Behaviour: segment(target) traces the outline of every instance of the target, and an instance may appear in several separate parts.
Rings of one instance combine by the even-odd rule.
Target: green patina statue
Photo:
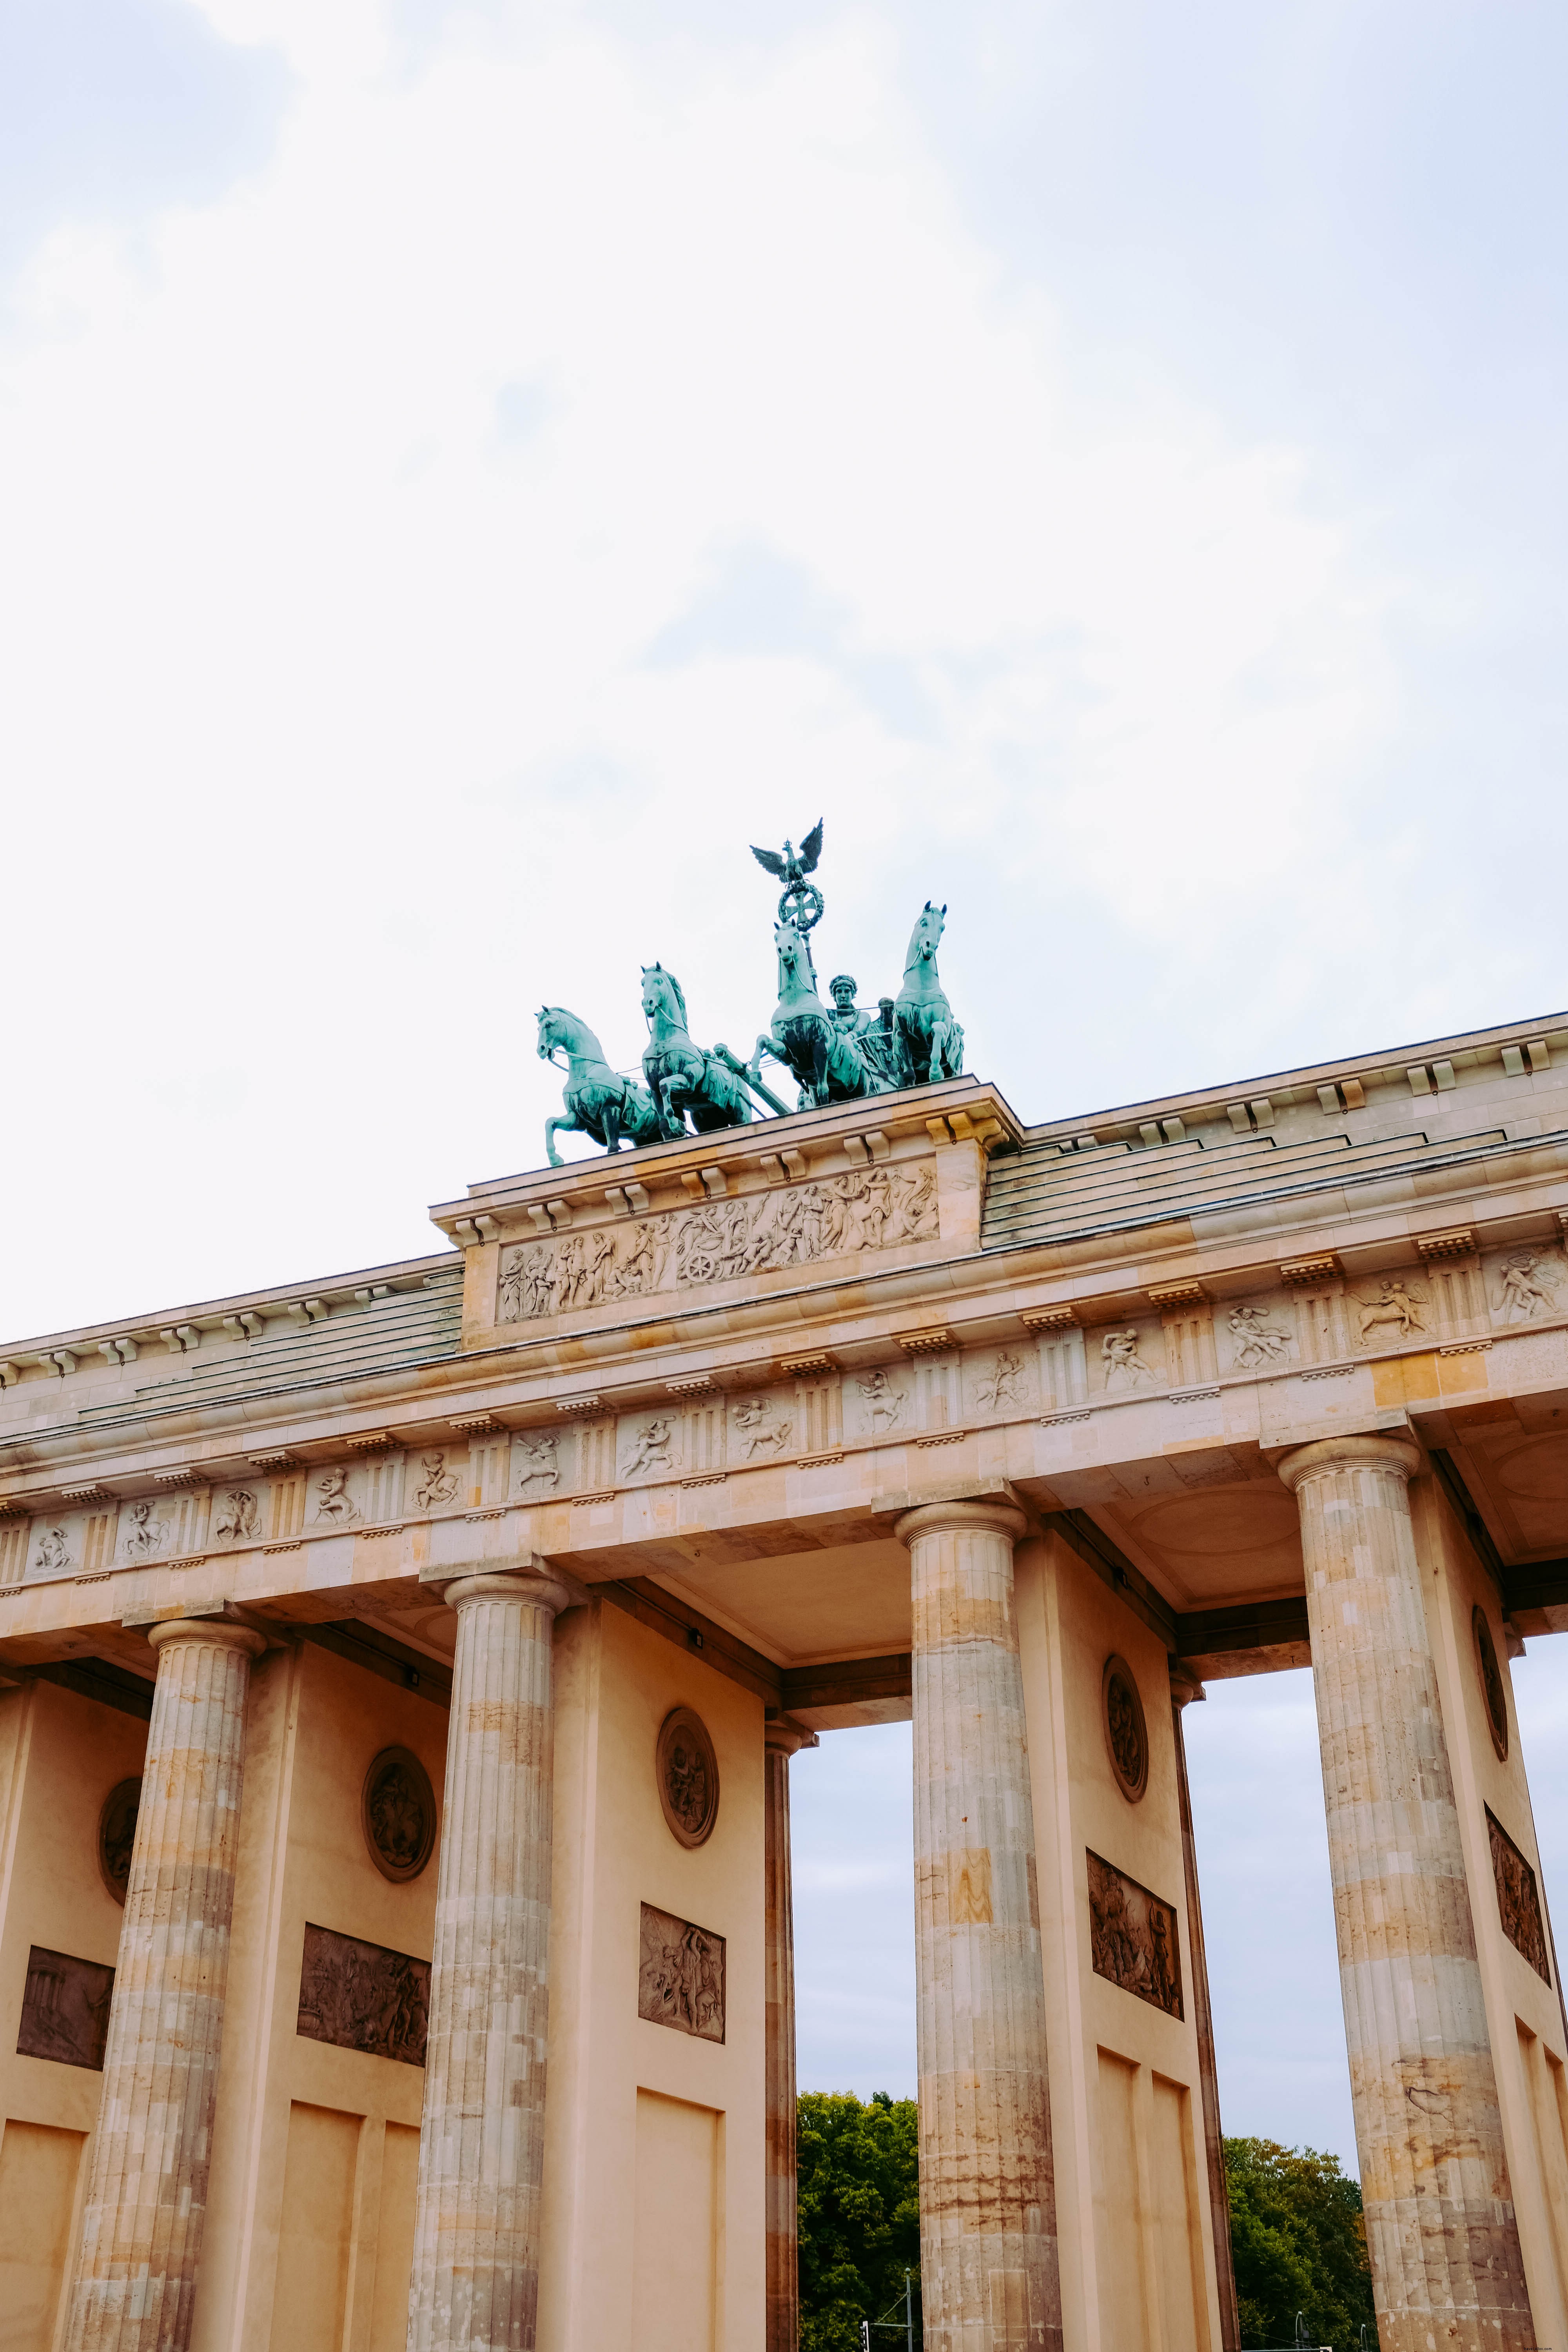
[[[805,878],[818,866],[825,827],[819,820],[796,852],[787,840],[782,855],[752,847],[759,863],[784,882],[775,926],[779,996],[769,1030],[758,1037],[751,1063],[743,1063],[722,1044],[705,1050],[690,1037],[681,984],[660,962],[642,969],[642,1005],[650,1035],[642,1061],[646,1087],[609,1067],[595,1033],[563,1007],[541,1008],[538,1053],[548,1060],[567,1055],[564,1115],[546,1120],[545,1141],[550,1165],[562,1165],[554,1142],[558,1130],[586,1133],[610,1152],[677,1139],[692,1129],[700,1134],[746,1123],[752,1118],[752,1097],[774,1114],[787,1115],[787,1106],[761,1081],[764,1055],[789,1069],[799,1086],[803,1110],[933,1083],[961,1075],[964,1036],[942,987],[936,959],[947,909],[928,900],[915,922],[898,999],[882,997],[874,1011],[858,1006],[855,978],[842,972],[830,982],[831,1008],[820,998],[808,934],[825,910],[821,890]]]
[[[563,1115],[545,1120],[545,1145],[549,1165],[563,1165],[554,1143],[557,1131],[586,1132],[611,1152],[618,1151],[624,1136],[634,1148],[661,1139],[663,1129],[653,1097],[633,1080],[620,1076],[608,1066],[597,1037],[580,1018],[563,1008],[545,1006],[538,1013],[539,1056],[554,1063],[559,1053],[568,1055]]]
[[[935,960],[947,910],[928,900],[913,928],[907,954],[902,987],[895,1005],[894,1018],[902,1087],[908,1087],[933,1084],[962,1074],[964,1035],[942,991]]]
[[[744,1081],[723,1058],[699,1046],[689,1034],[684,995],[678,980],[658,962],[643,969],[642,1008],[648,1024],[650,1040],[643,1056],[643,1069],[656,1104],[662,1135],[671,1139],[684,1133],[686,1115],[700,1134],[748,1122],[752,1113]]]
[[[770,1030],[759,1036],[747,1076],[757,1079],[764,1054],[788,1067],[800,1086],[803,1108],[854,1099],[889,1090],[891,1081],[882,1076],[862,1051],[858,1036],[824,1006],[819,997],[808,939],[791,919],[775,924],[779,996]]]

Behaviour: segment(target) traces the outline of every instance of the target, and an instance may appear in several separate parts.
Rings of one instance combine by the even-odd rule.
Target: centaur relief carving
[[[646,1219],[624,1228],[603,1227],[510,1249],[501,1259],[499,1319],[511,1321],[565,1312],[674,1287],[716,1282],[934,1237],[939,1230],[934,1170],[928,1163],[907,1169],[877,1167],[758,1195],[720,1200],[661,1219]]]

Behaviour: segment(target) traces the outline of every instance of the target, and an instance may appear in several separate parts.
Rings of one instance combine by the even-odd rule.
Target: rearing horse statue
[[[870,1067],[843,1028],[832,1019],[819,998],[808,938],[789,919],[774,924],[780,994],[770,1030],[759,1037],[746,1076],[756,1085],[764,1054],[788,1067],[802,1088],[802,1108],[817,1108],[889,1090],[885,1081]]]
[[[937,1083],[962,1074],[964,1035],[942,991],[936,959],[946,911],[928,899],[911,932],[900,992],[895,1003],[894,1021],[902,1086],[909,1087]]]
[[[576,1131],[589,1134],[609,1152],[618,1151],[624,1135],[634,1149],[662,1139],[659,1114],[651,1096],[633,1080],[620,1076],[609,1066],[597,1036],[578,1017],[563,1008],[545,1006],[538,1013],[539,1056],[553,1062],[558,1052],[564,1051],[568,1056],[563,1115],[545,1120],[545,1148],[551,1166],[563,1164],[555,1145],[556,1131]]]
[[[685,998],[679,981],[658,962],[642,970],[642,1007],[649,1027],[649,1042],[643,1056],[643,1069],[656,1104],[661,1134],[670,1139],[684,1134],[686,1113],[700,1134],[751,1121],[751,1102],[742,1080],[719,1055],[701,1049],[688,1033]]]

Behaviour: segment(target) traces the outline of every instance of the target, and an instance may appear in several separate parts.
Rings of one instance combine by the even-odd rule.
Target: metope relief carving
[[[712,1740],[700,1717],[689,1706],[673,1709],[661,1725],[656,1747],[656,1780],[661,1807],[668,1828],[679,1843],[689,1849],[707,1842],[716,1821],[720,1792],[718,1765]]]
[[[1352,1302],[1359,1317],[1359,1347],[1367,1348],[1380,1338],[1405,1339],[1427,1333],[1428,1327],[1420,1311],[1429,1304],[1424,1289],[1409,1287],[1400,1277],[1391,1276],[1380,1280],[1378,1297],[1372,1300],[1355,1298]]]
[[[1545,1933],[1535,1874],[1532,1867],[1488,1807],[1486,1811],[1500,1922],[1506,1937],[1547,1985],[1552,1983]]]
[[[140,1500],[128,1505],[121,1541],[121,1555],[128,1562],[143,1562],[163,1553],[168,1544],[169,1525],[159,1517],[153,1502]]]
[[[546,1433],[537,1435],[519,1435],[513,1441],[513,1476],[520,1493],[530,1494],[558,1486],[560,1478],[559,1439],[553,1433]]]
[[[416,1504],[420,1512],[429,1512],[449,1506],[458,1500],[460,1480],[456,1473],[447,1468],[446,1451],[435,1451],[421,1454],[418,1479],[416,1488]]]
[[[1177,1918],[1174,1907],[1089,1850],[1086,1849],[1093,1972],[1179,2020],[1183,2014]]]
[[[793,1417],[776,1415],[772,1401],[763,1396],[742,1402],[735,1406],[732,1417],[737,1444],[748,1462],[763,1455],[779,1456],[789,1447],[794,1425]]]
[[[694,2036],[722,2043],[725,2038],[726,1974],[726,1938],[645,1903],[641,1906],[638,1992],[638,2017]]]
[[[74,1565],[65,1528],[56,1526],[42,1529],[34,1560],[34,1573],[42,1576],[68,1572]]]
[[[619,1474],[624,1480],[653,1475],[661,1470],[673,1474],[679,1465],[679,1449],[675,1415],[657,1415],[637,1425],[628,1433],[627,1451]]]
[[[1511,1252],[1499,1269],[1501,1286],[1493,1302],[1493,1313],[1506,1324],[1528,1323],[1559,1312],[1557,1288],[1563,1276],[1563,1265],[1553,1254],[1528,1248]]]
[[[361,1515],[349,1492],[350,1471],[342,1466],[329,1470],[314,1482],[312,1492],[314,1521],[319,1524],[346,1526],[358,1521]]]
[[[114,1968],[37,1946],[30,1949],[16,2053],[94,2071],[102,2069],[115,1974]]]
[[[894,1384],[888,1372],[879,1368],[857,1378],[856,1386],[868,1432],[873,1437],[902,1428],[908,1401],[908,1391]]]
[[[1232,1338],[1235,1366],[1240,1370],[1257,1370],[1289,1360],[1294,1342],[1290,1333],[1268,1321],[1268,1310],[1253,1304],[1244,1303],[1232,1307],[1226,1321]]]
[[[1155,1373],[1142,1353],[1140,1334],[1136,1328],[1104,1332],[1101,1339],[1100,1357],[1105,1387],[1109,1394],[1128,1392],[1154,1382]]]
[[[760,1194],[716,1200],[665,1218],[642,1220],[627,1227],[605,1227],[513,1247],[501,1255],[498,1318],[512,1321],[572,1311],[674,1287],[708,1284],[935,1237],[939,1230],[934,1169],[922,1165],[908,1170],[879,1167]]]
[[[259,1498],[256,1490],[246,1487],[227,1489],[222,1494],[213,1528],[215,1540],[235,1543],[251,1540],[258,1537],[260,1529]]]
[[[297,2033],[318,2042],[417,2066],[425,2064],[431,1964],[427,1961],[307,1923],[305,1929]]]
[[[383,1875],[396,1883],[406,1883],[420,1875],[428,1862],[435,1844],[437,1819],[436,1802],[430,1780],[418,1758],[406,1748],[395,1747],[379,1752],[368,1769],[362,1794],[362,1820],[370,1857]]]
[[[975,1401],[980,1412],[1001,1416],[1025,1408],[1026,1402],[1026,1369],[1023,1358],[1005,1349],[1000,1351],[989,1370],[979,1376],[975,1390]]]

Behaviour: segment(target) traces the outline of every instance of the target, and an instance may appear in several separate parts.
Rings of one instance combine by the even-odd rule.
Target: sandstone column
[[[790,1758],[801,1748],[817,1746],[817,1734],[781,1715],[765,1723],[765,1936],[766,2352],[797,2352],[799,2329],[796,2150],[796,2063],[789,1769]]]
[[[547,2029],[547,1958],[551,1918],[553,1617],[570,1600],[563,1585],[527,1566],[511,1572],[470,1574],[446,1587],[446,1599],[458,1612],[410,2300],[408,2352],[531,2352],[536,2337]]]
[[[108,2033],[102,2093],[67,2338],[72,2352],[183,2352],[190,2340],[207,2183],[229,1948],[249,1664],[266,1643],[259,1633],[223,1620],[180,1619],[149,1629],[159,1664]]]
[[[1013,1580],[1013,1547],[1026,1524],[1020,1511],[1001,1501],[962,1501],[915,1507],[896,1529],[912,1553],[914,1812],[923,2341],[931,2352],[1058,2352],[1062,2336],[1036,1853]]]
[[[1192,1960],[1194,2015],[1198,2042],[1207,2177],[1223,2352],[1238,2352],[1240,2337],[1230,2231],[1230,2213],[1217,2092],[1217,2070],[1182,1713],[1187,1704],[1205,1697],[1202,1683],[1173,1660],[1170,1675],[1189,1936]]]
[[[1514,2352],[1535,2342],[1516,2229],[1458,1822],[1408,1504],[1407,1481],[1421,1459],[1412,1442],[1373,1434],[1308,1444],[1279,1465],[1300,1507],[1353,2108],[1382,2352]]]

